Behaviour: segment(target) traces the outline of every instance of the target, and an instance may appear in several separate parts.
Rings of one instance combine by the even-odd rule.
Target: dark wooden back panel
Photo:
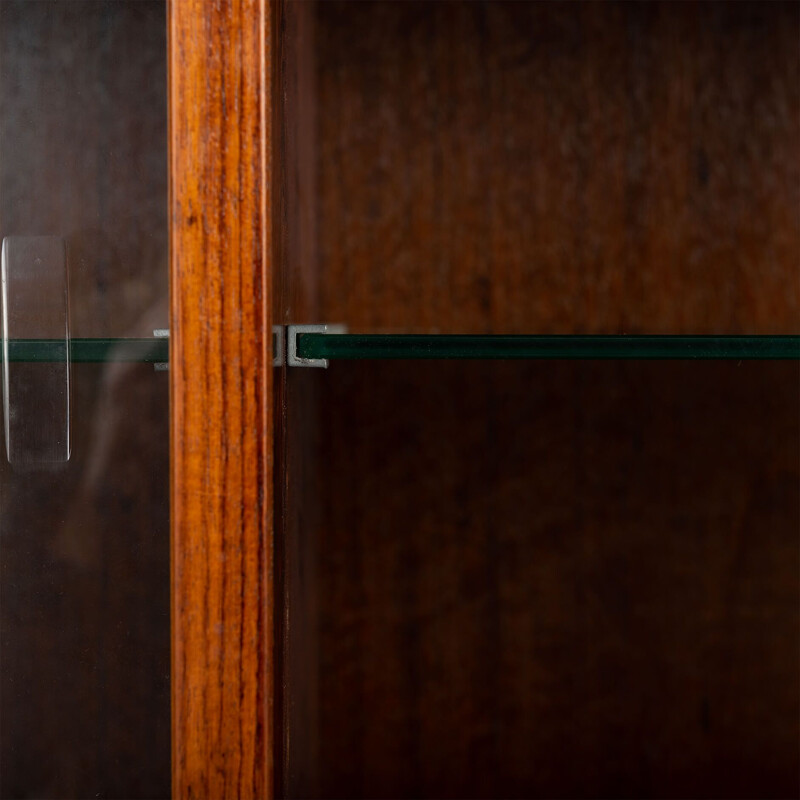
[[[293,777],[291,763],[308,766],[306,756],[288,754],[286,792],[300,796],[785,796],[798,791],[798,545],[800,497],[797,364],[646,364],[336,364],[325,374],[289,376],[285,401],[288,457],[297,459],[285,494],[286,571],[314,577],[314,602],[289,600],[288,664],[316,655],[293,679],[319,688],[288,723],[287,741],[313,741],[319,754],[311,773]],[[363,331],[606,333],[796,333],[800,327],[800,52],[796,4],[327,3],[314,5],[313,38],[300,57],[314,60],[312,116],[315,160],[284,188],[298,209],[312,203],[316,280],[299,283],[300,267],[284,262],[283,316],[297,322],[317,308],[320,319]]]
[[[800,60],[797,4],[638,4],[322,2],[318,7],[315,42],[317,89],[319,275],[322,312],[329,321],[344,321],[356,330],[541,333],[796,333],[800,304],[798,207],[800,203]]]
[[[334,364],[319,381],[321,524],[316,528],[319,584],[319,795],[327,797],[784,797],[797,792],[800,731],[798,628],[800,621],[800,508],[799,366],[789,363],[371,363]]]

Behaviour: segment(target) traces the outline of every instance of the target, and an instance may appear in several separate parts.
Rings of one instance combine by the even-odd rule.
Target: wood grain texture
[[[144,364],[72,365],[72,458],[56,470],[16,471],[0,457],[0,798],[166,798],[170,793],[169,466],[168,376]],[[168,327],[167,122],[166,4],[162,0],[33,2],[0,2],[0,234],[58,235],[67,242],[73,334],[80,337],[151,336],[153,328]],[[35,425],[40,405],[28,409]]]
[[[276,378],[276,472],[275,476],[276,562],[276,594],[283,604],[275,640],[281,649],[280,672],[276,693],[281,731],[276,746],[276,791],[283,796],[318,797],[317,773],[319,762],[318,718],[319,682],[316,537],[308,534],[319,526],[319,503],[306,503],[299,514],[293,504],[297,485],[313,496],[318,495],[315,453],[318,431],[316,384],[300,371],[283,367]],[[314,4],[289,0],[276,4],[278,47],[276,85],[281,87],[275,103],[275,128],[279,151],[275,201],[279,231],[276,237],[276,268],[272,271],[274,319],[287,323],[312,323],[319,320],[316,223],[317,218],[314,81]]]
[[[800,770],[800,575],[800,439],[799,366],[793,363],[599,362],[434,363],[345,362],[315,376],[320,409],[318,547],[320,797],[588,797],[796,797]],[[303,518],[316,498],[294,487]]]
[[[705,3],[354,3],[320,2],[316,20],[320,304],[326,320],[347,322],[351,330],[466,333],[796,333],[800,309],[797,254],[800,249],[800,47],[800,9],[796,3]]]
[[[272,368],[268,274],[271,246],[271,130],[272,18],[265,1],[247,0],[232,3],[172,2],[169,14],[170,59],[171,295],[173,663],[173,793],[176,798],[264,798],[272,795],[272,715],[273,635],[271,522]]]
[[[288,630],[288,651],[318,653],[318,795],[329,797],[795,796],[798,790],[800,697],[798,690],[800,447],[797,364],[565,363],[468,364],[336,363],[325,373],[289,377],[285,404],[289,456],[306,463],[293,474],[285,500],[287,558],[316,555],[316,611],[288,596],[288,615],[318,615]],[[351,330],[542,333],[796,333],[800,324],[800,52],[797,4],[637,4],[319,2],[314,8],[317,298],[285,285],[286,319],[319,308],[319,321],[346,323]],[[313,191],[296,181],[286,191]],[[284,281],[300,280],[289,264]]]

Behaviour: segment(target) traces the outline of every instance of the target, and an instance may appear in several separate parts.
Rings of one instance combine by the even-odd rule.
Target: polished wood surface
[[[291,474],[284,505],[287,561],[286,570],[317,575],[313,607],[288,597],[287,616],[308,616],[288,632],[287,651],[318,656],[303,672],[319,685],[300,735],[318,742],[315,797],[794,796],[798,790],[800,739],[798,687],[800,442],[797,364],[336,363],[325,373],[288,376],[285,425],[304,468]],[[291,182],[300,209],[313,190],[316,281],[283,289],[285,319],[318,308],[318,321],[347,324],[352,331],[563,333],[796,333],[800,328],[800,48],[797,4],[321,3],[313,8],[314,189]],[[309,796],[289,779],[286,793]],[[283,281],[299,280],[288,263]]]
[[[169,10],[171,235],[171,385],[173,795],[177,798],[264,798],[272,795],[272,733],[273,652],[272,562],[271,317],[268,277],[271,242],[271,120],[272,18],[264,1],[225,3],[175,2]]]

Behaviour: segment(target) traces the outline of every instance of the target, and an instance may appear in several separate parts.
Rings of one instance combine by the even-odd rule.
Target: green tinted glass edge
[[[297,355],[302,358],[339,360],[378,359],[737,359],[800,359],[800,336],[584,336],[478,335],[374,335],[303,333],[297,335]]]
[[[69,350],[70,360],[75,363],[136,362],[152,363],[169,361],[169,338],[82,339],[76,338],[69,341]],[[66,340],[46,339],[13,339],[8,341],[8,359],[12,362],[56,362],[65,360],[67,344]]]
[[[297,353],[300,358],[339,360],[390,359],[730,359],[736,360],[800,359],[800,336],[560,336],[352,334],[300,333],[297,337]],[[169,361],[169,340],[165,338],[117,339],[72,339],[69,343],[70,360],[75,363],[134,362],[152,363]],[[65,360],[66,344],[63,340],[9,340],[8,359],[14,362],[55,362]]]

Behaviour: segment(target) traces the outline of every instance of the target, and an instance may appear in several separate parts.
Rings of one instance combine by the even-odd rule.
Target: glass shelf
[[[169,361],[169,338],[77,338],[70,340],[70,360],[75,363],[133,362],[155,363]],[[8,359],[12,362],[27,362],[42,363],[63,361],[65,354],[65,340],[47,339],[17,339],[8,341]]]
[[[800,336],[620,336],[444,335],[379,335],[300,333],[297,337],[297,355],[302,358],[345,360],[374,359],[734,359],[800,359]]]
[[[518,359],[725,359],[729,360],[800,359],[800,336],[607,336],[452,335],[349,334],[300,333],[297,337],[297,353],[300,358],[337,360],[458,359],[489,360]],[[78,338],[70,340],[70,359],[75,363],[133,362],[156,363],[169,361],[169,340],[165,338]],[[53,339],[15,339],[8,342],[8,361],[41,363],[64,361],[65,342]]]

